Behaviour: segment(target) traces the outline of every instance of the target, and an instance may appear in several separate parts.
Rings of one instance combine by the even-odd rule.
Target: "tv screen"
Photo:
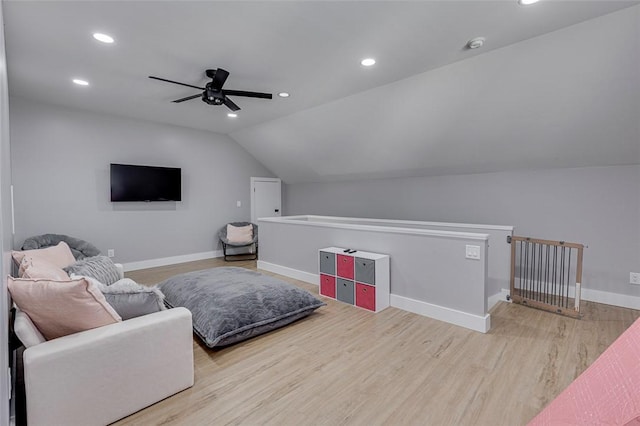
[[[175,168],[120,164],[110,164],[111,202],[141,201],[181,201],[181,168]]]

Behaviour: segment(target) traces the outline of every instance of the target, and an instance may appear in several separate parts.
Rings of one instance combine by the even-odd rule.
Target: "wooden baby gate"
[[[583,244],[581,244],[514,236],[510,238],[511,250],[510,298],[513,302],[556,313],[580,319],[580,296],[582,277]]]

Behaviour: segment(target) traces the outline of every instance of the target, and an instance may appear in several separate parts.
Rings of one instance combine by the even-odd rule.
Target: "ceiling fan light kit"
[[[209,69],[205,71],[205,75],[212,80],[203,87],[200,87],[175,81],[153,76],[149,76],[149,78],[174,84],[176,84],[201,90],[202,93],[171,101],[175,103],[179,103],[200,97],[202,101],[210,105],[224,105],[233,112],[239,111],[241,108],[228,98],[228,96],[238,96],[265,99],[272,99],[272,94],[268,93],[224,89],[222,88],[230,73],[222,68],[217,69]]]

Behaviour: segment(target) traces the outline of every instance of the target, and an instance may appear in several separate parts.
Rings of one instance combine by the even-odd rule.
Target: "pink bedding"
[[[590,366],[540,413],[530,422],[528,426],[545,425],[629,425],[640,426],[640,319],[638,319]]]

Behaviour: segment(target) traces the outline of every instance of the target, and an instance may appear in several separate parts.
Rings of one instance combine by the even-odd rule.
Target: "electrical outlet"
[[[111,258],[115,256],[115,250],[113,249],[108,249],[108,258],[109,256]]]
[[[630,274],[630,284],[640,285],[640,273],[636,273],[632,272]]]
[[[466,258],[469,259],[474,259],[479,260],[480,258],[480,246],[470,245],[466,245]]]

